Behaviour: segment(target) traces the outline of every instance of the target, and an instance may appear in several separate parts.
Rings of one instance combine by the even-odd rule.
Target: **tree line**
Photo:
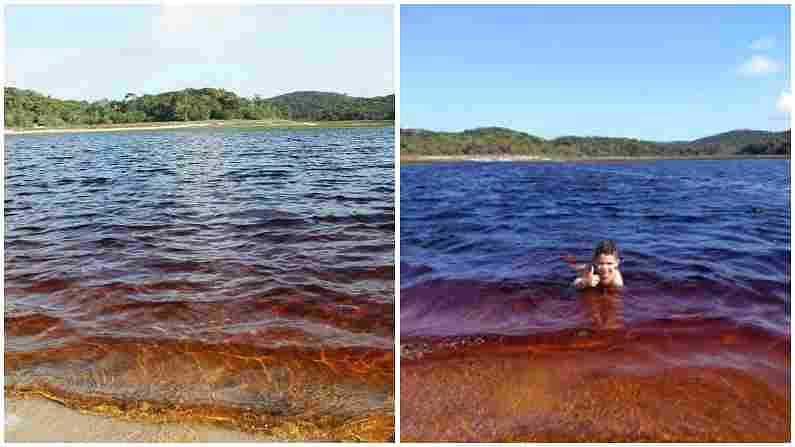
[[[530,156],[544,158],[648,157],[682,157],[705,156],[710,157],[756,155],[790,155],[790,131],[774,132],[742,130],[729,132],[688,142],[678,142],[664,143],[626,138],[592,137],[569,136],[548,140],[525,133],[499,127],[488,127],[456,132],[440,132],[412,129],[401,129],[400,148],[402,156]]]
[[[305,91],[303,92],[295,92],[268,99],[274,104],[287,110],[288,118],[293,119],[304,119],[312,121],[353,120],[394,120],[394,95],[366,98],[352,97],[340,94]]]
[[[252,98],[241,97],[232,92],[217,88],[187,89],[153,95],[129,93],[119,100],[82,101],[57,99],[34,91],[5,86],[5,128],[51,127],[181,121],[224,120],[235,119],[248,120],[285,119],[318,121],[361,120],[394,120],[394,95],[372,98],[358,98],[335,93],[315,92],[298,92],[267,99],[256,96]]]

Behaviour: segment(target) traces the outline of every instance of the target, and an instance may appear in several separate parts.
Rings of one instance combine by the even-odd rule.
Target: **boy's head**
[[[615,277],[620,261],[618,248],[613,240],[603,240],[595,248],[592,262],[595,268],[595,272],[606,282],[611,282]]]

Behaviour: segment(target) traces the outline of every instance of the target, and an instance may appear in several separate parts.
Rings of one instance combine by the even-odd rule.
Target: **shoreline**
[[[4,432],[6,442],[197,442],[282,442],[292,440],[287,437],[271,436],[240,431],[204,423],[186,422],[171,422],[161,423],[122,419],[98,415],[71,409],[45,398],[23,398],[6,396],[5,403],[6,408]]]
[[[242,428],[224,416],[203,418],[176,418],[156,413],[114,412],[102,405],[91,407],[75,407],[53,395],[38,392],[22,393],[6,390],[4,435],[7,442],[222,442],[384,442],[394,437],[393,414],[376,415],[351,420],[336,426],[319,425],[309,420],[287,420],[258,426],[249,424]]]
[[[4,135],[26,135],[64,133],[85,133],[167,130],[198,128],[316,128],[339,127],[383,127],[395,124],[391,121],[333,121],[305,122],[285,120],[229,120],[223,121],[214,120],[210,121],[149,123],[134,123],[118,125],[75,127],[22,129],[4,128]]]
[[[410,164],[422,164],[468,162],[525,162],[548,163],[581,162],[637,162],[671,160],[746,160],[769,159],[783,159],[788,160],[792,157],[785,155],[738,156],[700,156],[678,157],[650,156],[628,157],[599,157],[553,158],[546,157],[513,155],[505,156],[443,156],[430,155],[426,156],[400,156],[400,162]]]
[[[132,131],[137,130],[160,130],[188,128],[207,127],[212,125],[209,123],[197,123],[195,124],[190,124],[154,126],[135,126],[113,127],[103,128],[97,127],[75,128],[55,128],[33,129],[18,130],[8,129],[4,129],[5,135],[22,135],[52,133],[81,133],[104,132]]]
[[[209,425],[256,436],[299,441],[313,440],[386,442],[394,433],[393,355],[391,350],[379,349],[368,351],[358,348],[343,348],[339,350],[261,349],[248,345],[243,338],[227,339],[210,347],[205,343],[185,340],[142,343],[135,341],[120,341],[104,344],[102,338],[50,351],[6,353],[5,397],[27,399],[45,398],[64,408],[108,418],[112,421],[128,421],[161,424]],[[21,326],[12,324],[11,333],[26,333]],[[44,374],[34,368],[45,363],[51,368]]]

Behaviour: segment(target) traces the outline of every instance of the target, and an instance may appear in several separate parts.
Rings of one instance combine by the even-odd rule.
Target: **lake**
[[[245,430],[279,432],[298,440],[304,431],[319,439],[386,439],[392,435],[394,391],[394,129],[386,128],[281,130],[222,129],[16,136],[5,138],[5,390],[13,395],[46,395],[79,409],[105,408],[104,412],[179,420],[213,421]]]
[[[401,169],[401,436],[403,440],[471,441],[696,441],[789,440],[790,284],[790,165],[789,160],[668,161],[547,163],[476,162],[409,165]],[[593,290],[578,293],[570,286],[575,274],[561,258],[567,254],[588,263],[598,241],[611,238],[618,243],[626,288],[619,292]]]

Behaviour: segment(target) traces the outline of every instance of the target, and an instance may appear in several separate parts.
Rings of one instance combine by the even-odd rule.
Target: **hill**
[[[490,127],[468,130],[461,132],[438,132],[414,129],[401,129],[401,156],[529,156],[547,158],[641,157],[700,157],[790,155],[790,131],[775,132],[743,130],[732,131],[687,142],[666,143],[624,138],[567,136],[548,140],[522,132],[501,128]]]
[[[330,120],[394,120],[394,95],[369,98],[363,98],[334,93],[307,91],[301,91],[278,96],[268,99],[271,103],[287,110],[287,118],[295,120],[325,121]]]
[[[778,132],[773,132],[743,129],[731,131],[695,140],[688,144],[689,149],[703,153],[714,154],[753,154],[780,155],[789,154],[790,138],[790,131]]]
[[[102,100],[93,102],[55,99],[35,91],[5,87],[5,128],[52,127],[157,122],[241,119],[245,120],[284,119],[288,118],[317,121],[361,120],[368,119],[386,120],[394,119],[394,95],[372,98],[356,98],[334,93],[298,92],[267,99],[256,96],[252,98],[241,97],[232,92],[216,88],[188,89],[152,95],[137,95],[129,92],[122,100]]]

